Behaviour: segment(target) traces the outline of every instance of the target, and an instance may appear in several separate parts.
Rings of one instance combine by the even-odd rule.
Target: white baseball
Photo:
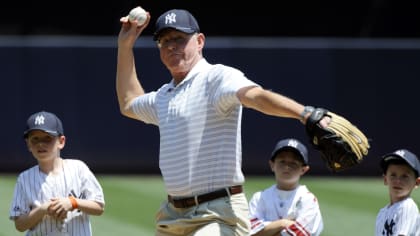
[[[140,26],[144,24],[147,18],[147,14],[145,10],[141,7],[139,6],[134,8],[129,12],[128,19],[131,21],[137,20],[137,25]]]

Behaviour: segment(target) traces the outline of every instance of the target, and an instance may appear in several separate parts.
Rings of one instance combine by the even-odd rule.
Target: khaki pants
[[[176,208],[171,204],[166,201],[161,205],[161,207],[156,216],[156,236],[248,236],[250,227],[248,206],[248,202],[244,193],[240,193],[229,196],[220,198],[188,208]]]

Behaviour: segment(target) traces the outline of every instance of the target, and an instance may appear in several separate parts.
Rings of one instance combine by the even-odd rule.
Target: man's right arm
[[[131,104],[135,98],[144,94],[144,91],[137,77],[135,66],[133,51],[131,48],[118,48],[117,68],[117,72],[116,89],[117,93],[120,112],[124,115],[131,118],[136,118],[130,107]]]
[[[120,111],[124,115],[131,118],[136,119],[135,115],[130,108],[131,104],[135,98],[144,94],[144,91],[138,79],[136,71],[133,48],[138,37],[147,25],[150,19],[149,13],[145,24],[138,28],[136,24],[131,24],[126,17],[122,17],[121,20],[122,26],[119,34],[118,41],[117,71],[116,80],[116,89]]]

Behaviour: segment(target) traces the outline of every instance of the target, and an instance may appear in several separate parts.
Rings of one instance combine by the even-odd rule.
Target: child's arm
[[[50,215],[57,218],[62,219],[66,218],[67,212],[72,211],[76,209],[90,215],[101,215],[104,210],[103,204],[97,202],[92,200],[80,199],[72,196],[67,198],[61,198],[53,199],[49,208]]]
[[[51,202],[47,202],[33,209],[27,214],[21,215],[17,217],[14,218],[15,226],[15,227],[18,231],[23,232],[34,227],[40,222],[41,222],[44,216],[48,214],[48,209],[50,205]]]
[[[101,215],[104,211],[104,206],[103,204],[92,200],[80,199],[75,199],[75,200],[77,203],[77,209],[79,209],[81,211],[91,215],[97,215],[97,216]]]

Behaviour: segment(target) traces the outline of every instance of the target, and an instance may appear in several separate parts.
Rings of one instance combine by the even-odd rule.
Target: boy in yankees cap
[[[376,236],[389,235],[420,236],[420,219],[418,207],[416,203],[411,197],[411,192],[420,185],[420,163],[418,157],[413,153],[406,149],[400,149],[385,155],[381,158],[380,166],[383,172],[384,185],[388,186],[389,198],[391,202],[381,209],[377,215],[376,222]]]
[[[323,229],[323,221],[316,196],[308,190],[306,186],[299,183],[301,177],[309,170],[308,159],[308,152],[305,146],[296,139],[290,138],[281,140],[277,143],[270,157],[269,163],[271,170],[275,176],[276,183],[270,187],[253,195],[249,203],[251,224],[251,235],[320,235]]]
[[[45,111],[41,111],[33,114],[28,118],[26,128],[23,134],[28,149],[39,164],[20,173],[17,179],[12,202],[9,213],[10,219],[14,221],[16,229],[21,232],[26,232],[26,235],[69,235],[88,236],[92,235],[89,215],[99,215],[103,213],[105,204],[103,192],[100,184],[84,162],[74,159],[63,159],[60,153],[65,145],[66,139],[61,121],[55,114]]]

